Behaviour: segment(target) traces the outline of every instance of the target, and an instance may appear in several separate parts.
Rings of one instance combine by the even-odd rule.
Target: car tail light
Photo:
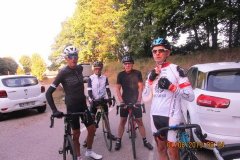
[[[45,87],[43,86],[41,86],[41,93],[44,93],[45,91]]]
[[[225,98],[216,97],[202,94],[197,98],[197,104],[201,106],[209,107],[218,108],[228,108],[229,104],[230,104],[230,100]]]
[[[4,90],[0,90],[0,98],[7,98],[7,92]]]

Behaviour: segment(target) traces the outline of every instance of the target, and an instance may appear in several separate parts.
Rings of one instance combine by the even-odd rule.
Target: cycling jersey
[[[96,99],[104,98],[106,95],[106,89],[109,88],[109,84],[108,79],[107,77],[103,75],[99,76],[95,74],[94,74],[92,75],[91,75],[88,82],[88,86],[87,90],[90,91],[91,89],[92,93],[92,96],[94,97],[90,97]]]
[[[188,79],[185,75],[182,69],[176,65],[168,62],[166,62],[162,65],[160,73],[151,84],[148,79],[146,82],[145,87],[142,95],[143,101],[148,101],[152,99],[151,109],[150,113],[151,117],[151,119],[153,115],[160,116],[169,117],[169,125],[174,125],[180,123],[183,117],[182,116],[181,106],[180,102],[181,98],[182,98],[189,101],[193,101],[194,99],[194,94],[190,83]],[[158,82],[160,78],[161,78],[164,77],[168,79],[172,84],[176,86],[176,90],[173,92],[167,89],[164,89],[158,88]],[[157,127],[153,125],[152,127],[152,131],[155,132]]]
[[[132,69],[130,73],[128,73],[125,71],[120,72],[117,77],[117,84],[120,84],[122,88],[123,94],[122,92],[122,96],[124,103],[136,103],[138,98],[138,84],[139,82],[143,82],[142,77],[142,75],[140,71]]]
[[[65,102],[67,106],[70,105],[81,104],[81,103],[86,101],[86,98],[84,92],[83,74],[82,76],[83,67],[80,65],[76,65],[78,66],[74,69],[72,69],[67,66],[60,70],[60,71],[51,85],[51,87],[55,88],[55,90],[60,83],[61,83],[64,89],[65,95]]]

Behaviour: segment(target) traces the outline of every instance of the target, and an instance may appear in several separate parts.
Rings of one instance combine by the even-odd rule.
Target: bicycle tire
[[[129,123],[130,133],[130,137],[132,145],[133,158],[136,159],[136,149],[135,145],[136,133],[134,122],[134,121],[133,117],[129,117],[129,121],[128,125]]]
[[[112,135],[110,125],[108,118],[104,112],[102,115],[102,126],[103,134],[106,146],[109,151],[113,150],[112,149],[112,140],[111,136],[110,138],[108,138],[108,134],[110,136]]]
[[[77,160],[76,150],[75,152],[73,141],[71,136],[69,135],[68,135],[64,137],[63,148],[63,160],[64,160],[68,159],[66,158],[70,156],[67,155],[70,154],[71,160]]]
[[[181,160],[198,160],[198,157],[191,151],[185,151],[187,152],[183,153],[182,157],[181,155]]]

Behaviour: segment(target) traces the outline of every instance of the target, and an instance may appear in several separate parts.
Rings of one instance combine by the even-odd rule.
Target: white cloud
[[[51,47],[57,34],[61,31],[61,23],[65,20],[72,15],[75,9],[76,0],[0,0],[0,18],[1,22],[0,29],[0,57],[10,56],[18,60],[19,57],[24,54],[29,55],[33,53],[37,53],[41,54],[46,61],[51,52]]]

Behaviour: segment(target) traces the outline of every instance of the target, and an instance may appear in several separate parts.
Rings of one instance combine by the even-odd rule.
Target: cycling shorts
[[[137,107],[139,108],[133,108],[133,111],[132,112],[136,119],[137,118],[142,118],[142,111],[141,107]],[[127,118],[128,116],[128,109],[122,108],[120,108],[120,117]]]
[[[181,119],[177,119],[171,118],[164,116],[152,115],[151,120],[151,124],[152,132],[156,132],[157,130],[162,128],[165,127],[177,125],[181,123],[182,121]],[[167,131],[164,131],[161,135],[162,138],[168,140],[170,142],[177,142],[177,131],[171,130]]]
[[[83,122],[85,126],[88,127],[93,124],[94,124],[94,122],[92,118],[91,114],[87,107],[87,105],[77,104],[78,105],[73,105],[67,106],[67,113],[71,113],[80,112],[88,111],[86,112],[87,114],[87,122],[84,118],[84,116],[73,116],[70,123],[71,127],[73,130],[80,129],[80,117],[81,117],[82,124]]]
[[[92,106],[91,105],[90,110],[91,114],[95,115],[97,111],[97,106],[101,105],[102,106],[103,106],[104,111],[107,116],[108,116],[108,105],[105,103],[98,103],[94,102]]]

